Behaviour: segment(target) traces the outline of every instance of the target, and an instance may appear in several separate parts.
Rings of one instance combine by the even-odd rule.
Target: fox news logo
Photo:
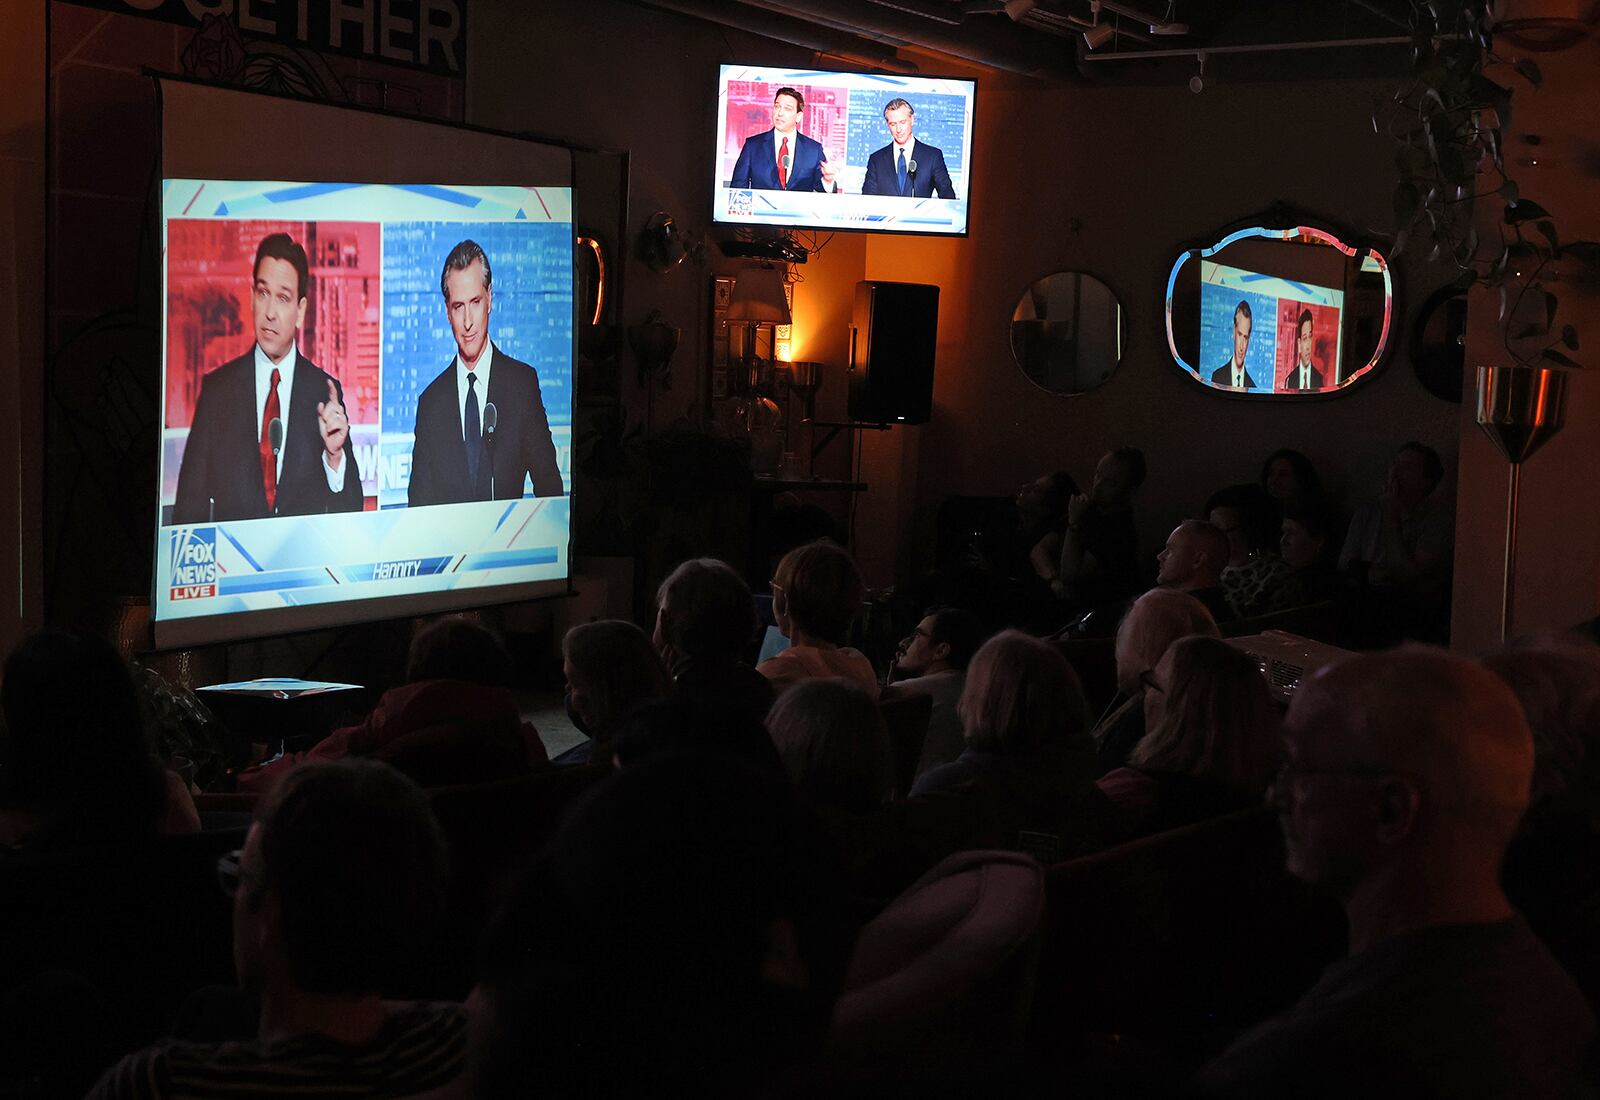
[[[215,527],[181,529],[173,535],[170,565],[170,597],[173,601],[213,596],[217,594],[218,565],[217,560]]]
[[[733,216],[749,216],[753,214],[754,194],[752,190],[731,190],[729,194],[729,202],[728,215]]]

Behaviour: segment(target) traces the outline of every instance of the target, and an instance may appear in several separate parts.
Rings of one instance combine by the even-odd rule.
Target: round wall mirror
[[[1010,326],[1010,348],[1019,367],[1030,381],[1052,394],[1071,395],[1087,392],[1106,381],[1115,371],[1123,354],[1124,318],[1120,303],[1109,287],[1091,275],[1077,272],[1059,272],[1039,278],[1024,291],[1013,313]]]

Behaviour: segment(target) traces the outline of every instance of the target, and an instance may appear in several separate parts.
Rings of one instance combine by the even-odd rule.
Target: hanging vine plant
[[[1554,217],[1508,174],[1505,142],[1517,90],[1537,91],[1543,84],[1542,70],[1532,59],[1506,57],[1495,51],[1495,21],[1492,0],[1412,0],[1412,70],[1409,79],[1373,112],[1374,128],[1393,137],[1398,178],[1394,194],[1396,233],[1392,256],[1426,239],[1434,242],[1428,260],[1450,262],[1459,273],[1457,286],[1483,285],[1497,290],[1502,341],[1511,360],[1522,366],[1580,367],[1571,354],[1581,347],[1576,326],[1557,323],[1560,300],[1550,287],[1562,266],[1592,269],[1600,259],[1600,246],[1591,241],[1562,241]],[[1503,202],[1503,212],[1487,240],[1479,200]]]

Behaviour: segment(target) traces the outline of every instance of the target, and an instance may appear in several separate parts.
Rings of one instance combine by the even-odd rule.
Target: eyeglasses
[[[218,886],[225,895],[232,897],[237,894],[242,881],[241,866],[242,850],[233,850],[218,858],[216,866]]]

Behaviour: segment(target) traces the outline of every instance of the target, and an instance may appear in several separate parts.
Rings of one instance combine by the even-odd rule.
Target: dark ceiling
[[[644,3],[804,47],[851,66],[906,71],[935,71],[940,55],[996,72],[1018,74],[1051,83],[1183,82],[1197,71],[1197,54],[1204,53],[1207,74],[1225,73],[1228,79],[1259,80],[1392,73],[1404,68],[1409,37],[1409,0],[787,0],[639,0]]]

